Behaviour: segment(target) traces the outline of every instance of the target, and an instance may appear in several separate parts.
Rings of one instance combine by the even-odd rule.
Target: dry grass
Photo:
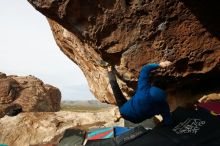
[[[92,106],[75,106],[65,105],[61,105],[61,110],[64,111],[80,112],[92,112],[99,111],[105,108],[96,107]]]

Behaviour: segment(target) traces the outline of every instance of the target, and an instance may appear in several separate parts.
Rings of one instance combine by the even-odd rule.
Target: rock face
[[[0,117],[3,117],[8,110],[18,105],[22,106],[23,111],[26,112],[51,112],[60,110],[60,106],[61,94],[58,88],[45,84],[40,80],[35,77],[31,76],[22,77],[14,76],[7,76],[1,72],[0,77]]]
[[[106,127],[110,127],[114,125],[123,126],[123,119],[119,122],[115,123],[114,120],[114,109],[110,109],[106,111],[102,111],[95,113],[86,113],[70,112],[66,112],[62,111],[53,113],[48,112],[40,113],[42,112],[30,113],[22,113],[15,117],[10,117],[6,116],[0,119],[0,143],[4,143],[13,146],[25,146],[41,144],[46,143],[58,143],[63,133],[67,129],[72,128],[86,130],[90,128],[96,128],[105,126]]]
[[[145,64],[152,62],[158,62],[164,59],[172,61],[173,65],[166,71],[160,70],[153,76],[169,79],[166,84],[173,88],[179,85],[186,85],[188,88],[203,84],[207,85],[212,84],[214,89],[218,84],[220,80],[219,74],[220,70],[219,63],[220,65],[220,15],[219,10],[220,0],[209,1],[205,0],[110,0],[58,0],[28,0],[37,10],[47,17],[57,43],[61,50],[73,61],[78,65],[85,74],[91,90],[98,99],[105,102],[114,103],[115,101],[108,83],[105,66],[109,64],[115,66],[118,77],[118,81],[126,97],[130,97],[134,93],[140,69]]]

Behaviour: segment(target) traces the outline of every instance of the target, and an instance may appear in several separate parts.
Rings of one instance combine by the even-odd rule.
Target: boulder
[[[33,76],[27,76],[23,77],[15,76],[7,76],[4,74],[0,76],[0,117],[3,117],[9,110],[13,108],[22,107],[22,111],[27,112],[52,112],[59,111],[60,109],[61,93],[58,88],[45,84],[40,80]]]
[[[81,68],[87,80],[91,90],[100,101],[114,104],[115,102],[111,89],[108,82],[106,66],[111,65],[116,68],[119,84],[125,96],[129,98],[134,94],[136,87],[139,73],[142,66],[152,62],[157,63],[163,60],[169,60],[173,62],[172,66],[166,70],[160,70],[153,75],[154,77],[167,79],[166,86],[174,89],[178,86],[186,86],[187,88],[196,87],[199,89],[201,84],[205,85],[213,89],[217,87],[219,83],[220,63],[220,15],[219,10],[220,0],[209,1],[205,0],[109,0],[46,0],[28,0],[36,9],[46,16],[51,27],[56,42],[62,51],[74,62]],[[202,88],[200,92],[207,90]]]
[[[18,91],[19,83],[15,80],[13,78],[7,77],[6,75],[1,77],[0,75],[0,104],[5,104],[10,103],[15,100],[16,96],[18,95]]]
[[[10,117],[6,116],[0,119],[0,143],[4,143],[13,146],[24,146],[44,144],[50,143],[57,144],[63,136],[63,134],[66,129],[74,129],[89,130],[90,128],[109,127],[117,125],[119,126],[123,126],[123,119],[115,123],[114,120],[115,109],[111,108],[104,111],[90,112],[85,113],[75,112],[62,111],[56,112],[40,112],[22,113],[14,117]]]

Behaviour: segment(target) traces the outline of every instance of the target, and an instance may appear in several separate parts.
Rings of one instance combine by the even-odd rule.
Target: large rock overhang
[[[129,98],[134,94],[140,69],[145,64],[153,62],[158,62],[162,60],[170,60],[174,64],[166,70],[159,70],[152,75],[156,78],[160,78],[167,79],[166,85],[170,88],[175,88],[183,85],[187,88],[198,88],[200,93],[205,92],[209,92],[212,90],[219,90],[220,56],[220,16],[219,9],[220,1],[216,0],[209,1],[205,0],[110,0],[28,0],[37,10],[47,17],[57,43],[61,50],[74,62],[80,67],[86,77],[91,90],[99,101],[115,104],[115,101],[109,86],[106,69],[107,64],[115,65],[120,86],[125,96]]]

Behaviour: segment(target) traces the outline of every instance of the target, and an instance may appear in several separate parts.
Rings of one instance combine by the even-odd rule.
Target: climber
[[[108,66],[108,73],[109,81],[113,91],[116,101],[116,103],[119,108],[120,113],[123,118],[134,123],[139,123],[147,119],[159,114],[163,117],[163,119],[162,123],[166,124],[170,124],[172,120],[171,121],[171,117],[168,103],[166,101],[166,94],[164,90],[160,88],[150,84],[149,77],[150,71],[154,70],[160,67],[164,68],[170,65],[172,63],[169,61],[163,61],[165,62],[161,62],[158,64],[150,64],[143,66],[142,70],[141,70],[138,81],[138,86],[135,94],[131,99],[127,101],[122,92],[120,89],[113,71],[112,67]]]

